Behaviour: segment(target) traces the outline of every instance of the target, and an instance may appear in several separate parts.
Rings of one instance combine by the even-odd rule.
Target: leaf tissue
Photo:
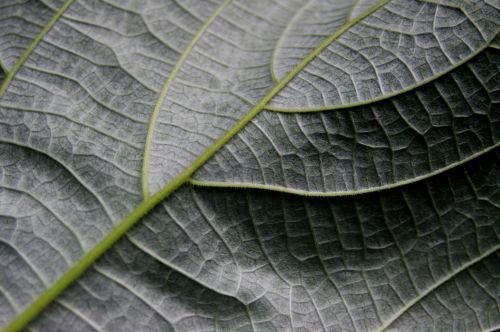
[[[500,0],[1,0],[0,5],[0,329],[7,331],[492,331],[500,328],[500,13]]]

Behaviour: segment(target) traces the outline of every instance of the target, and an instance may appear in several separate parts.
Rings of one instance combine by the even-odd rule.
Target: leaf
[[[498,41],[500,6],[496,1],[337,1],[157,1],[74,0],[61,6],[12,70],[0,89],[0,324],[8,332],[25,328],[36,331],[295,330],[493,330],[499,326],[499,196]]]

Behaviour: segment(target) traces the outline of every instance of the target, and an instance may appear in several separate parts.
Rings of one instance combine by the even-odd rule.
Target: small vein
[[[172,325],[170,321],[154,304],[149,301],[136,291],[135,292],[134,287],[130,287],[123,282],[117,277],[109,274],[102,269],[100,268],[96,265],[94,265],[93,269],[104,277],[122,287],[131,293],[141,301],[144,303],[153,310],[161,317],[170,325]]]
[[[346,300],[344,295],[339,288],[334,280],[328,272],[318,246],[317,236],[316,236],[312,221],[311,215],[307,203],[304,203],[304,208],[306,212],[308,223],[309,229],[310,229],[318,259],[325,276],[330,282],[336,291],[339,295],[342,301],[342,303],[345,308],[352,325],[354,329],[356,328],[355,324],[355,320],[352,314],[349,306]],[[318,315],[319,315],[322,323],[325,328],[325,332],[327,330],[320,313],[318,310]],[[314,305],[316,309],[317,311],[316,305]],[[363,273],[364,276],[364,270]]]
[[[101,332],[105,332],[91,320],[87,318],[75,307],[64,301],[64,300],[59,299],[55,302],[76,316],[81,320],[87,324],[89,326],[96,331]]]
[[[46,210],[56,218],[63,226],[65,228],[75,237],[76,241],[81,252],[83,252],[83,246],[80,237],[76,231],[64,222],[64,219],[60,216],[51,208],[44,202],[33,194],[27,191],[18,189],[13,187],[2,184],[1,188],[7,189],[11,191],[26,195],[42,206]],[[70,260],[61,252],[56,248],[46,241],[53,249],[59,252],[67,264],[70,265]]]
[[[15,253],[19,255],[19,256],[26,264],[40,282],[46,289],[49,284],[45,279],[41,273],[35,268],[27,257],[26,258],[22,252],[22,251],[17,248],[12,244],[3,240],[4,239],[0,239],[0,243],[2,243],[12,249]]]
[[[198,279],[197,277],[190,274],[179,268],[174,264],[173,264],[166,259],[160,256],[154,252],[149,248],[138,241],[136,241],[132,236],[126,235],[128,239],[132,244],[145,253],[152,257],[160,263],[169,268],[208,289],[216,293],[224,295],[235,299],[242,304],[245,305],[236,295],[226,292],[221,289],[214,288],[214,287]]]
[[[94,191],[75,173],[68,167],[63,163],[55,157],[48,154],[48,153],[36,148],[18,142],[5,140],[4,138],[1,138],[1,142],[22,147],[39,153],[48,158],[55,161],[61,167],[74,177],[88,192],[92,194],[92,196],[96,198],[105,212],[111,224],[113,220],[111,212],[108,209],[106,205],[102,200],[98,194]]]

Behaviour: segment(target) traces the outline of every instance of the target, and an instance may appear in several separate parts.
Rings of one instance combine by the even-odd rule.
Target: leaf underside
[[[36,331],[362,331],[390,330],[489,331],[500,327],[500,114],[498,105],[500,101],[500,5],[499,1],[397,0],[293,0],[127,1],[123,0],[21,1],[10,0],[0,3],[0,329]]]

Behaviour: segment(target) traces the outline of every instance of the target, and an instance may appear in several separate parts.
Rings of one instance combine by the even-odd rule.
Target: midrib
[[[86,270],[143,217],[157,205],[190,180],[192,174],[207,161],[258,114],[262,111],[273,97],[325,48],[355,24],[392,0],[382,0],[362,14],[345,24],[332,35],[326,39],[305,58],[290,72],[270,90],[268,94],[225,134],[216,141],[177,176],[159,191],[152,196],[148,196],[126,217],[97,244],[69,269],[66,273],[5,327],[4,332],[12,332],[19,331],[38,315],[68,287],[82,275]],[[0,89],[0,97],[17,71],[26,60],[34,48],[71,4],[75,0],[68,0],[49,22],[42,32],[25,52],[9,74],[10,78],[5,80]],[[231,0],[226,0],[212,15],[200,29],[206,30],[211,22],[219,15]],[[164,98],[175,75],[171,72],[158,98]],[[177,71],[190,53],[185,51],[174,68],[178,67]],[[188,46],[192,48],[203,33],[197,33]],[[161,102],[156,102],[155,110],[160,107]],[[155,121],[153,115],[151,121]],[[147,185],[143,189],[147,189]]]

